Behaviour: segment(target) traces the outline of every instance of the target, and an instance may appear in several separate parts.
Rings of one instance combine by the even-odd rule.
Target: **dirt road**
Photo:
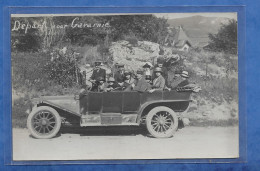
[[[189,158],[231,158],[238,157],[238,127],[186,127],[177,131],[174,137],[166,139],[159,139],[148,137],[143,129],[135,128],[123,128],[118,127],[114,128],[106,128],[106,132],[101,128],[92,128],[87,130],[79,130],[72,132],[62,134],[52,139],[35,139],[30,136],[27,129],[13,129],[13,160],[82,160],[93,159],[144,159]]]

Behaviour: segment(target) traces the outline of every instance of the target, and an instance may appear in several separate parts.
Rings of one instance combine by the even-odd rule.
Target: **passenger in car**
[[[122,90],[126,91],[130,91],[132,89],[131,84],[135,83],[135,79],[133,79],[131,74],[133,74],[131,72],[127,70],[124,74],[125,74],[124,82],[122,86]]]
[[[97,82],[98,86],[97,92],[98,91],[99,92],[104,92],[106,87],[107,87],[105,80],[103,77],[99,77],[101,78],[98,78],[98,84]]]
[[[189,73],[186,71],[182,71],[181,75],[182,81],[183,82],[181,82],[176,86],[179,87],[184,87],[190,84],[188,80],[189,76]]]
[[[145,75],[145,78],[146,82],[150,84],[151,87],[152,85],[152,76],[150,75]]]
[[[177,87],[177,85],[183,81],[182,77],[181,76],[182,71],[175,71],[174,73],[174,77],[173,78],[169,84],[170,89],[171,88],[173,88]]]
[[[132,87],[134,91],[142,92],[149,91],[151,89],[151,85],[146,81],[145,76],[143,76],[143,72],[142,70],[138,70],[137,73],[136,78],[137,76],[136,81],[136,82],[132,84]]]
[[[163,90],[165,87],[165,80],[163,76],[162,75],[162,69],[160,67],[156,67],[158,68],[155,68],[154,73],[155,73],[155,77],[153,81],[152,88],[153,89],[149,90],[150,93],[154,92],[156,90]]]
[[[114,75],[115,81],[121,85],[123,85],[125,75],[123,74],[125,73],[124,68],[124,64],[118,64],[117,67],[118,67],[118,71],[116,71],[116,73]]]
[[[113,77],[110,77],[107,82],[108,84],[106,88],[103,90],[106,92],[117,91],[122,90],[122,87],[117,83]]]

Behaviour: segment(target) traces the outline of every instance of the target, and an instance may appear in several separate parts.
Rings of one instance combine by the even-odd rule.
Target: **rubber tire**
[[[176,131],[178,127],[178,118],[175,112],[171,109],[167,107],[163,106],[159,106],[154,108],[148,113],[148,114],[146,118],[146,126],[148,131],[153,137],[158,138],[168,138],[173,136]],[[174,121],[174,123],[170,129],[172,129],[166,134],[159,134],[154,130],[152,124],[151,126],[151,121],[153,117],[156,113],[160,112],[161,111],[165,111],[171,114],[172,117]]]
[[[54,137],[59,132],[61,125],[61,118],[57,111],[54,109],[50,107],[46,106],[41,106],[36,108],[35,108],[29,115],[27,119],[27,127],[29,130],[32,136],[39,139],[49,139]],[[41,110],[48,111],[54,115],[56,119],[57,125],[51,134],[45,135],[40,135],[35,132],[32,126],[31,121],[35,114],[41,111]]]

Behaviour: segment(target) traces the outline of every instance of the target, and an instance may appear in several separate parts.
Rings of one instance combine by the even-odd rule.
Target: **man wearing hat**
[[[188,82],[189,74],[187,71],[182,71],[181,75],[182,81],[183,82],[181,82],[176,86],[179,87],[183,87],[189,85],[189,80]]]
[[[106,79],[106,70],[101,68],[101,63],[100,61],[96,61],[95,64],[95,69],[94,67],[93,72],[90,78],[91,83],[92,82],[95,82],[98,78],[103,77],[105,81]]]
[[[153,81],[152,88],[153,89],[149,90],[150,93],[154,92],[156,90],[163,90],[165,87],[165,80],[162,75],[162,68],[158,67],[156,67],[154,71],[155,75],[155,77]]]
[[[143,72],[142,70],[138,70],[137,73],[136,78],[137,76],[136,81],[136,83],[134,83],[133,82],[132,87],[134,91],[142,92],[149,91],[151,89],[151,85],[147,82],[145,76],[143,76]]]
[[[175,71],[174,72],[174,76],[169,84],[170,87],[173,88],[177,87],[177,85],[183,81],[182,77],[181,76],[182,71],[178,70],[177,70]]]
[[[95,64],[95,69],[94,67],[93,72],[91,76],[89,81],[92,83],[92,89],[95,90],[97,89],[98,85],[97,86],[96,82],[98,79],[98,78],[102,77],[105,81],[106,79],[106,70],[101,68],[101,63],[100,61],[96,61]]]
[[[105,92],[116,91],[117,90],[121,90],[122,89],[120,85],[117,83],[113,77],[110,77],[107,82],[108,84],[106,88],[105,87]]]
[[[124,74],[125,70],[124,72],[124,64],[118,64],[117,66],[118,70],[114,75],[115,81],[121,85],[123,84],[125,75]]]

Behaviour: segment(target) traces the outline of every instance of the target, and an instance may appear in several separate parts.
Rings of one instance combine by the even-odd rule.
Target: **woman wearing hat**
[[[135,83],[135,79],[132,78],[131,73],[130,71],[126,70],[124,74],[125,75],[123,84],[122,85],[122,89],[125,91],[130,91],[131,89],[131,84]]]
[[[162,75],[162,69],[160,67],[156,67],[154,71],[155,75],[155,77],[153,81],[152,88],[153,89],[149,90],[150,93],[154,92],[156,90],[163,90],[165,87],[165,80],[163,76]]]

